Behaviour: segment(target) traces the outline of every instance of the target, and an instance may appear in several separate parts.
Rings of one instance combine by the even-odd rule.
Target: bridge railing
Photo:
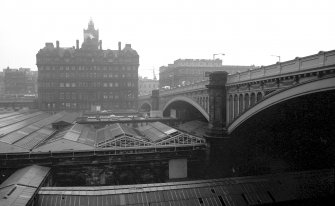
[[[207,84],[209,84],[209,80],[204,80],[202,81],[196,82],[192,84],[182,86],[169,89],[160,89],[159,92],[160,96],[169,95],[178,93],[182,93],[196,90],[201,89],[205,89]],[[141,100],[145,100],[150,99],[151,95],[152,94],[148,94],[148,95],[139,96],[138,99]]]
[[[202,89],[206,88],[206,84],[207,85],[209,84],[209,80],[205,80],[191,84],[178,87],[169,89],[161,90],[160,91],[160,95],[169,95],[178,93],[182,93],[195,90]]]
[[[324,66],[331,65],[335,63],[335,50],[331,50],[333,51],[323,52],[321,51],[317,54],[300,58],[298,57],[292,60],[271,65],[243,72],[234,74],[228,76],[227,84],[231,84],[244,81],[256,79],[264,77],[273,76],[278,75],[307,70]]]

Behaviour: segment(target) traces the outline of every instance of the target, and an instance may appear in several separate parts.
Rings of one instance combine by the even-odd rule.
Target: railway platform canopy
[[[327,169],[325,170],[320,170],[292,172],[259,176],[237,177],[217,179],[175,182],[131,185],[92,187],[44,187],[39,191],[38,206],[57,205],[65,206],[70,205],[76,206],[83,205],[154,205],[237,205],[320,205],[329,204],[329,201],[334,202],[334,169]]]

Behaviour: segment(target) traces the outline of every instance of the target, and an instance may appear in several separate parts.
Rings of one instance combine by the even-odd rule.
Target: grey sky
[[[59,39],[61,47],[73,47],[77,38],[82,44],[83,38],[83,29],[87,27],[90,16],[99,30],[104,49],[117,49],[117,44],[119,40],[123,44],[130,43],[137,50],[140,56],[140,75],[152,77],[152,68],[158,73],[158,67],[171,63],[178,58],[211,59],[214,53],[225,53],[225,56],[217,56],[223,59],[223,64],[250,65],[267,65],[275,63],[278,59],[270,55],[280,55],[283,61],[316,53],[321,50],[325,51],[335,49],[335,30],[334,26],[335,14],[335,1],[331,0],[206,0],[168,0],[164,1],[156,0],[104,0],[82,0],[78,1],[64,0],[49,1],[43,0],[28,1],[24,0],[6,0],[2,2],[0,14],[1,19],[0,52],[0,68],[11,67],[29,67],[36,70],[36,53],[44,46],[45,42],[54,42]]]

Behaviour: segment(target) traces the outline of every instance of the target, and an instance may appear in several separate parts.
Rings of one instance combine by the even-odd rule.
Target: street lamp
[[[218,54],[213,54],[213,60],[215,60],[215,56],[218,55],[224,55],[222,56],[226,55],[223,53],[216,53]]]
[[[272,55],[270,56],[278,57],[279,61],[280,63],[281,61],[281,57],[278,55]]]

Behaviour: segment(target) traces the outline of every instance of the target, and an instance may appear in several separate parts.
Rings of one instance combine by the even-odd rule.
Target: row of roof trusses
[[[198,137],[185,133],[180,132],[168,126],[161,123],[156,124],[150,124],[145,126],[145,130],[140,130],[144,136],[140,136],[134,132],[130,132],[129,127],[127,130],[123,124],[122,127],[123,134],[116,136],[113,138],[106,138],[106,141],[100,142],[95,146],[102,148],[113,148],[113,147],[117,148],[138,147],[147,147],[164,146],[171,145],[169,146],[179,145],[190,146],[202,144],[206,144],[205,138]],[[156,132],[162,133],[165,135],[161,138],[155,138],[153,141],[151,137],[147,138],[148,130],[157,130]],[[148,133],[151,135],[153,132]],[[119,127],[121,125],[117,124]],[[157,127],[160,129],[159,131]]]

